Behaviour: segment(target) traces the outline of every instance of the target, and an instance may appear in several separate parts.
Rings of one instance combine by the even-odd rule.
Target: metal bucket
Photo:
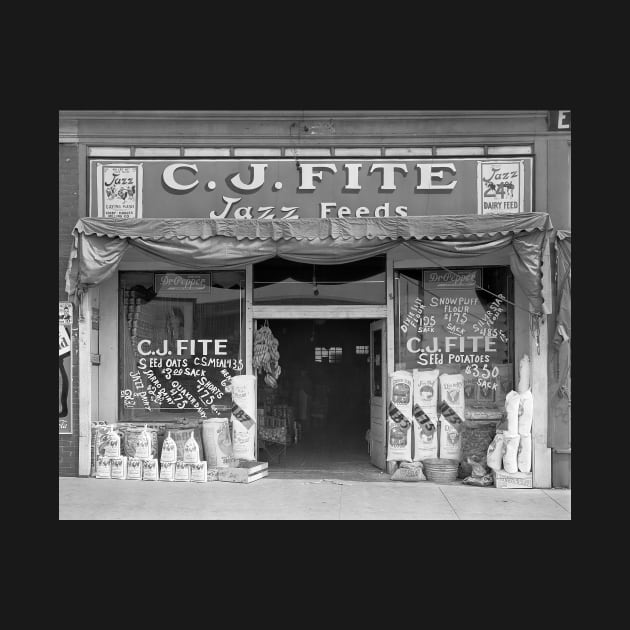
[[[427,480],[438,483],[449,483],[455,481],[457,477],[459,465],[459,461],[457,460],[441,458],[431,458],[423,461],[425,475]]]

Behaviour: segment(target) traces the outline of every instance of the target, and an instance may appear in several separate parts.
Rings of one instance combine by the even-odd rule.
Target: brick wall
[[[79,188],[78,153],[78,144],[59,144],[59,301],[67,301],[68,297],[65,291],[65,274],[72,241],[71,232],[79,216],[78,192]],[[72,435],[59,435],[59,476],[78,476],[78,455],[79,429],[78,408],[79,404],[78,387],[78,339],[77,312],[74,308],[72,335],[72,372],[70,376],[70,390],[72,417]]]

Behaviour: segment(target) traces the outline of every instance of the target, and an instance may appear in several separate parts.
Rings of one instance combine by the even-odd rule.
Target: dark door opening
[[[287,415],[297,423],[297,439],[283,448],[279,445],[259,438],[259,459],[270,461],[270,470],[309,470],[348,471],[355,467],[370,469],[369,447],[366,435],[370,425],[370,388],[369,353],[370,333],[369,320],[323,319],[308,320],[284,319],[272,319],[268,324],[279,343],[281,373],[277,388],[273,389],[265,383],[264,374],[258,374],[258,408],[265,411],[264,425],[284,424],[282,417]],[[289,426],[288,432],[293,435],[294,426]]]

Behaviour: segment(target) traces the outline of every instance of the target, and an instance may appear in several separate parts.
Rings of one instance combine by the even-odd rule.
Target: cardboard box
[[[96,478],[111,478],[111,461],[109,457],[98,455],[96,461]]]
[[[143,459],[134,457],[128,457],[127,462],[127,480],[142,480],[143,472]]]
[[[207,461],[201,461],[201,462],[190,464],[190,482],[207,482]]]
[[[239,483],[250,483],[268,475],[268,462],[248,461],[241,460],[227,468],[221,468],[218,472],[218,480],[221,481]]]
[[[175,462],[162,462],[160,466],[160,470],[159,479],[161,481],[174,481],[175,466]]]
[[[207,469],[207,481],[209,482],[214,481],[218,481],[218,474],[219,468],[215,467],[210,467],[208,468]]]
[[[523,472],[509,473],[504,470],[495,471],[495,488],[533,488],[533,476],[532,472],[525,473]]]
[[[177,461],[175,464],[174,480],[180,482],[190,482],[190,468],[191,464],[186,463],[182,461]]]
[[[158,481],[158,460],[154,458],[148,459],[143,459],[142,470],[142,479],[149,481]]]
[[[121,456],[117,457],[111,457],[111,479],[127,479],[127,469],[128,465],[127,456]]]

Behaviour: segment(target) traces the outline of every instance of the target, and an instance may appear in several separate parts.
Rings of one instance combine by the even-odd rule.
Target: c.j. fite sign
[[[479,159],[377,160],[345,159],[316,159],[237,160],[183,159],[104,162],[99,160],[90,160],[90,216],[113,217],[279,219],[357,217],[384,217],[531,211],[531,188],[532,158],[518,158],[519,196],[513,195],[519,202],[483,204],[478,193],[487,176],[483,167],[492,161]]]

